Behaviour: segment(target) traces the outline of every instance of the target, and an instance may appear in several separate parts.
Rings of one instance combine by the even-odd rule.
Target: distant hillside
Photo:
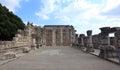
[[[13,14],[13,12],[10,12],[4,5],[3,7],[0,3],[0,40],[12,40],[12,39],[15,35],[16,34],[18,29],[24,29],[25,25],[23,22],[17,15]]]

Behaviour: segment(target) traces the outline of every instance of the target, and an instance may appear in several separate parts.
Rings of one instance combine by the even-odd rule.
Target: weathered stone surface
[[[110,31],[110,27],[102,27],[101,29],[100,27],[101,33],[109,33]]]
[[[88,30],[87,33],[88,36],[91,36],[92,34],[92,30]]]
[[[100,44],[99,42],[100,42],[99,38],[100,40],[99,35],[98,33],[97,35],[93,35],[92,37],[93,45],[94,48],[98,49]]]
[[[118,30],[115,34],[115,45],[116,47],[120,47],[120,30]]]
[[[64,25],[48,25],[44,26],[43,30],[44,28],[44,32],[43,43],[47,46],[70,46],[70,44],[75,42],[75,31],[73,27],[74,26]]]
[[[87,47],[86,51],[89,52],[94,52],[92,40],[92,30],[88,30],[87,33]]]
[[[120,30],[120,27],[114,27],[110,29],[110,33],[116,32],[116,31]]]
[[[16,54],[14,52],[10,51],[5,53],[4,53],[1,59],[2,60],[6,60],[14,58],[16,58]]]
[[[106,58],[110,57],[110,54],[112,54],[112,51],[115,50],[115,47],[110,44],[110,39],[109,35],[110,31],[110,27],[102,27],[104,28],[99,28],[101,29],[100,38],[100,46],[101,44],[100,51],[100,57]]]
[[[78,43],[81,48],[84,48],[85,47],[84,43],[85,45],[84,41],[85,35],[84,34],[80,34],[78,38]]]
[[[28,47],[24,47],[23,49],[23,53],[27,53],[30,52],[31,49]]]

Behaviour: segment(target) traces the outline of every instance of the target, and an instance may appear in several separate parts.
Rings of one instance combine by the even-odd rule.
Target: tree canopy
[[[12,12],[8,10],[4,5],[3,7],[0,3],[0,40],[12,40],[12,39],[15,35],[16,34],[18,29],[24,29],[25,27],[25,25],[21,19],[21,18],[16,15]]]

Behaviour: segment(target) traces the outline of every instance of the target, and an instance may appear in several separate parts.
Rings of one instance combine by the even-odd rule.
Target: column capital
[[[85,34],[80,34],[79,37],[85,37]]]
[[[92,30],[88,30],[87,33],[88,36],[92,35]]]

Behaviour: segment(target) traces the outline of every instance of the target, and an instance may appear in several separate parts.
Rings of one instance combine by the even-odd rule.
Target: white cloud
[[[49,19],[50,18],[49,16],[50,14],[54,15],[53,14],[55,15],[54,18],[59,20],[58,22],[65,24],[67,24],[75,26],[75,29],[76,27],[78,31],[76,32],[80,32],[84,33],[84,32],[81,31],[83,31],[85,31],[87,29],[93,29],[94,26],[91,24],[95,24],[97,23],[91,23],[89,22],[90,20],[95,18],[96,19],[104,20],[106,17],[100,15],[100,14],[102,10],[101,11],[101,7],[102,9],[101,4],[92,4],[91,5],[90,0],[49,0],[45,1],[47,0],[42,0],[43,6],[43,8],[38,12],[35,14],[37,15],[41,18],[45,19]],[[84,30],[78,29],[82,26],[82,27]],[[58,2],[57,4],[55,3]],[[64,5],[66,6],[61,6]],[[99,27],[99,24],[97,24],[98,25]],[[60,9],[57,9],[58,8]],[[55,12],[56,11],[58,12]]]
[[[26,0],[24,1],[29,2],[29,0]]]
[[[16,8],[20,8],[21,6],[20,7],[20,2],[24,1],[28,2],[30,0],[0,0],[0,3],[8,8],[9,10],[14,12]]]
[[[97,33],[100,32],[99,29],[101,27],[108,26],[112,26],[112,27],[116,26],[120,26],[119,21],[120,23],[120,17],[104,15],[101,15],[101,13],[105,13],[108,12],[113,9],[120,5],[120,0],[101,0],[102,3],[93,3],[89,2],[92,0],[41,0],[42,6],[39,11],[35,13],[35,14],[41,18],[46,20],[51,19],[58,20],[59,23],[67,24],[72,25],[77,29],[77,33],[87,33],[84,31],[87,31],[89,29],[93,29],[93,33]],[[9,8],[9,10],[14,12],[16,8],[20,8],[21,7],[20,3],[24,1],[24,2],[28,2],[30,0],[0,0],[0,3],[8,8]],[[51,16],[52,14],[52,18]]]
[[[43,19],[48,20],[46,19],[50,19],[49,18],[47,15],[40,12],[37,12],[36,15]]]
[[[88,21],[95,18],[96,20],[96,18],[103,19],[103,17],[99,15],[100,11],[99,5],[97,4],[90,4],[89,1],[85,0],[75,0],[77,1],[72,2],[67,6],[60,10],[56,16],[56,17],[64,23],[72,25],[76,26],[74,27],[76,28],[80,28],[81,25],[82,26],[87,26],[88,25],[89,27],[90,22]],[[79,30],[81,29],[76,29]],[[76,31],[79,32],[81,31]],[[77,27],[78,25],[79,27]]]
[[[41,0],[41,2],[43,5],[43,6],[40,10],[40,11],[36,13],[36,15],[44,19],[49,19],[49,16],[47,15],[51,14],[55,9],[56,11],[56,3],[55,5],[56,0]]]
[[[109,18],[106,20],[109,26],[116,27],[120,26],[120,18]]]
[[[20,4],[20,0],[0,0],[0,3],[2,3],[2,5],[6,6],[9,10],[14,12],[15,10],[15,8],[19,8],[20,6],[19,2]]]
[[[104,6],[101,4],[94,4],[88,3],[90,2],[86,0],[85,2],[85,0],[82,2],[80,1],[82,0],[74,2],[73,2],[67,6],[69,8],[65,8],[61,11],[65,11],[63,10],[67,11],[67,15],[62,13],[65,17],[65,15],[68,16],[69,19],[73,21],[74,22],[69,23],[72,24],[76,27],[77,27],[78,33],[80,32],[83,33],[85,32],[82,32],[88,29],[92,29],[96,31],[93,33],[97,33],[100,32],[99,29],[100,27],[109,26],[113,27],[118,26],[120,26],[119,21],[120,23],[120,17],[116,17],[116,18],[114,17],[109,17],[106,15],[107,16],[101,15],[101,14],[103,7],[105,7],[104,10],[108,11],[118,6],[119,5],[119,1],[118,0],[113,2],[111,2],[115,4],[112,4],[112,8],[111,6],[109,7],[111,1],[109,0],[108,1],[107,5],[104,5]],[[83,7],[78,4],[84,5]],[[81,28],[83,28],[81,31],[80,27],[81,25]],[[93,21],[95,22],[91,22],[91,20]],[[75,13],[78,12],[80,13]],[[79,24],[79,27],[76,26],[78,26]],[[114,18],[114,20],[112,19]],[[70,15],[72,16],[69,16]],[[97,21],[98,20],[100,21]],[[84,26],[86,27],[83,27]]]
[[[101,15],[101,13],[106,13],[115,8],[119,6],[120,4],[120,0],[101,0],[102,3],[92,3],[91,0],[41,0],[42,5],[41,3],[42,8],[37,12],[35,14],[41,18],[47,20],[54,19],[53,22],[55,19],[59,21],[57,22],[60,23],[72,25],[77,29],[77,33],[87,33],[84,31],[87,31],[89,29],[93,29],[93,33],[95,33],[99,32],[99,28],[105,26],[120,26],[119,21],[120,23],[120,18],[118,15],[117,17],[115,16]],[[8,9],[9,7],[9,10],[14,12],[16,8],[20,8],[21,7],[20,3],[24,1],[24,2],[28,2],[30,0],[0,0],[0,4],[1,2],[3,6],[4,4]],[[52,18],[51,16],[52,14]]]
[[[120,5],[120,0],[106,0],[106,3],[104,9],[103,7],[103,12],[107,12],[116,7],[119,5]]]

